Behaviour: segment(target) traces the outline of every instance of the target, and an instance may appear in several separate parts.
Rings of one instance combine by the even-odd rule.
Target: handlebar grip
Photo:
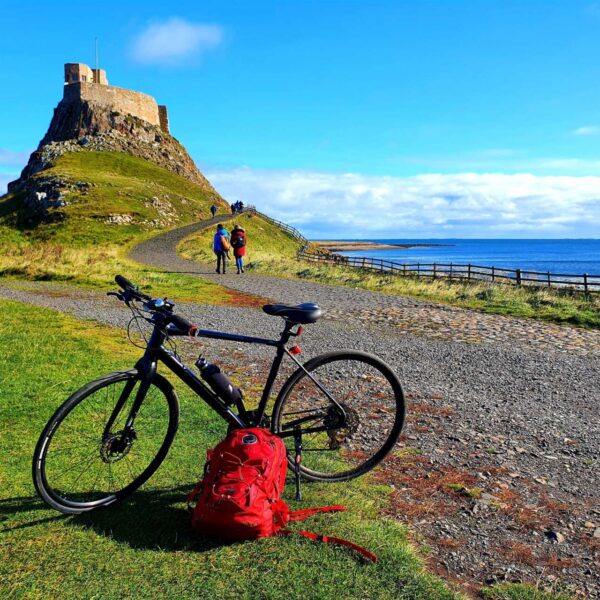
[[[169,324],[174,325],[179,331],[177,332],[181,335],[190,335],[190,331],[195,327],[192,323],[181,317],[176,315],[172,315],[169,319]]]
[[[130,289],[135,291],[136,287],[134,284],[124,277],[120,275],[116,275],[115,278],[115,282],[124,290]]]

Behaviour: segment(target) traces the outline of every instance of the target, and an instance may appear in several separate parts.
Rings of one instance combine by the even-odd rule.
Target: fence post
[[[420,275],[420,263],[417,263],[417,276],[419,279]]]
[[[551,288],[551,274],[549,270],[547,273],[547,279],[548,287]]]
[[[492,284],[495,280],[495,268],[496,267],[492,266],[492,276],[491,274],[492,280],[491,278]]]
[[[516,269],[516,284],[517,286],[521,286],[522,281],[521,280],[521,271],[520,269]]]
[[[587,295],[589,293],[588,286],[588,275],[586,272],[583,276],[584,282],[584,293]]]
[[[403,265],[403,275],[406,276],[407,266],[407,265],[405,262]]]
[[[453,274],[453,264],[451,261],[450,266],[449,279],[452,280]]]
[[[468,264],[468,276],[467,278],[469,282],[471,279],[471,264]]]
[[[436,264],[434,261],[433,266],[433,279],[436,279],[436,274],[437,276],[436,269]]]

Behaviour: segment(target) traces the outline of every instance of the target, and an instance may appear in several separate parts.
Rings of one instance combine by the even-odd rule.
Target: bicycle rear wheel
[[[272,420],[274,433],[283,435],[290,455],[294,453],[294,438],[288,435],[298,428],[302,436],[302,457],[301,474],[307,479],[317,481],[345,481],[366,473],[384,458],[397,442],[404,422],[405,408],[404,396],[401,384],[391,368],[379,358],[366,353],[351,351],[341,351],[321,355],[307,362],[304,366],[316,382],[302,369],[298,369],[284,384],[275,404]],[[343,409],[342,413],[336,403]]]
[[[172,386],[161,376],[155,375],[136,416],[133,429],[126,429],[125,424],[141,381],[136,371],[113,373],[89,383],[69,397],[48,422],[36,446],[32,464],[34,485],[42,499],[53,508],[68,514],[77,514],[112,504],[123,499],[139,487],[154,473],[166,456],[177,430],[179,413],[178,401]],[[107,424],[120,398],[122,406],[108,431]]]

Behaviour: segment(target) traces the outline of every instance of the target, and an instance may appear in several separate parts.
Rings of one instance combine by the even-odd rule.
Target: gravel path
[[[409,394],[408,419],[400,449],[377,473],[377,477],[392,488],[390,515],[414,526],[415,537],[431,547],[431,568],[467,587],[500,580],[538,582],[543,586],[566,586],[583,597],[600,598],[600,508],[598,467],[600,442],[599,390],[600,364],[596,333],[538,324],[540,339],[534,344],[525,339],[531,322],[456,310],[460,320],[482,319],[477,337],[449,327],[442,337],[430,322],[455,310],[398,297],[274,278],[229,275],[217,281],[237,289],[288,302],[316,300],[333,316],[307,328],[301,343],[306,358],[331,349],[350,348],[376,353],[393,366]],[[122,327],[128,321],[128,313],[106,296],[48,284],[0,285],[0,296],[40,305]],[[281,322],[252,308],[180,304],[180,312],[204,327],[262,335],[277,334]],[[133,258],[152,265],[215,279],[208,269],[173,255],[178,241],[205,223],[157,237],[135,248]],[[203,345],[208,357],[228,367],[232,355],[252,366],[252,373],[266,368],[265,355],[259,347],[207,342]],[[360,318],[361,312],[382,309],[401,311],[411,324]],[[495,337],[487,331],[502,322],[502,334]],[[198,347],[183,347],[185,356],[195,356]],[[248,373],[238,372],[236,381],[243,387]],[[554,331],[568,331],[553,342]],[[580,340],[591,345],[582,350]]]
[[[394,329],[399,332],[410,332],[436,339],[494,344],[501,342],[551,353],[565,352],[597,356],[600,352],[600,332],[530,320],[486,314],[461,308],[425,302],[401,296],[377,293],[363,290],[246,273],[240,276],[236,274],[219,275],[214,272],[214,265],[204,265],[179,257],[176,252],[177,244],[193,233],[225,219],[218,217],[159,235],[138,245],[129,256],[137,261],[174,272],[194,274],[236,290],[280,302],[297,303],[309,301],[318,302],[324,310],[326,318],[347,322],[358,320]]]

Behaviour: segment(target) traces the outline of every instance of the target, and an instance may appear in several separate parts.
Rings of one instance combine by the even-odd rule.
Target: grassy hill
[[[87,182],[91,187],[66,192],[65,199],[69,204],[59,210],[67,217],[64,222],[49,223],[29,230],[23,223],[23,216],[16,206],[19,194],[8,195],[0,200],[0,222],[21,229],[30,239],[82,246],[102,240],[108,242],[126,243],[149,231],[159,229],[167,225],[184,224],[209,214],[209,208],[214,203],[226,205],[219,196],[182,177],[145,160],[127,154],[114,152],[73,152],[61,156],[52,167],[34,176],[32,180],[49,177],[57,177],[68,183]],[[126,215],[132,218],[131,224],[107,227],[106,218],[110,215]],[[167,209],[168,217],[159,208],[161,204]],[[160,203],[152,202],[152,198],[158,198]]]
[[[213,293],[217,286],[183,275],[176,276],[147,269],[126,258],[129,248],[137,242],[162,230],[186,224],[209,216],[209,207],[215,203],[226,208],[226,203],[215,193],[148,161],[121,152],[70,152],[57,159],[52,167],[35,175],[32,182],[52,177],[63,181],[66,206],[49,211],[50,219],[34,224],[30,223],[23,208],[24,190],[0,197],[0,276],[26,279],[63,281],[102,289],[113,286],[114,273],[124,272],[151,291],[155,289],[168,294],[177,293],[180,300],[187,297],[199,301],[224,296]],[[107,221],[118,219],[128,222],[122,224]]]

